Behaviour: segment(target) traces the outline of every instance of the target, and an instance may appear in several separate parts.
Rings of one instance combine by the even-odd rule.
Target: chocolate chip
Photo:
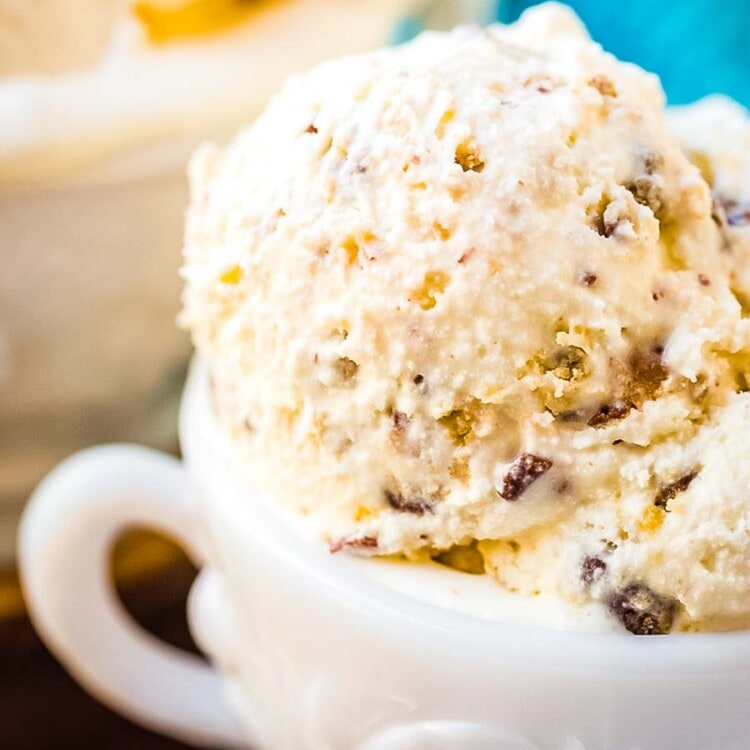
[[[605,600],[609,610],[630,633],[637,635],[656,635],[670,633],[679,605],[676,600],[657,594],[645,585],[640,583],[633,583],[620,591],[614,592]]]
[[[734,241],[730,227],[737,227],[750,224],[750,204],[745,204],[744,209],[735,201],[720,196],[714,195],[712,201],[712,218],[717,225],[723,242],[722,251],[731,251]]]
[[[515,501],[540,477],[546,473],[553,465],[552,460],[529,453],[524,452],[517,456],[511,464],[509,469],[503,478],[502,488],[497,490],[499,495],[508,501]]]
[[[664,161],[664,157],[659,153],[650,149],[646,149],[640,157],[643,170],[647,175],[653,175],[659,171],[663,167]]]
[[[616,399],[609,403],[602,404],[592,416],[588,420],[587,425],[593,427],[599,427],[623,418],[635,407],[630,401],[623,399]]]
[[[345,537],[329,545],[329,551],[333,554],[346,549],[359,550],[373,550],[378,548],[378,541],[376,537],[370,536],[353,536],[351,537]]]
[[[553,484],[553,488],[556,493],[561,495],[566,494],[571,490],[572,485],[569,479],[565,478],[561,478]]]
[[[711,282],[709,278],[709,277],[702,273],[699,273],[697,276],[698,280],[701,285],[705,287],[710,286]]]
[[[733,200],[719,199],[722,202],[725,213],[727,225],[735,227],[750,225],[750,202],[742,203]]]
[[[594,556],[587,556],[583,561],[581,568],[581,579],[585,584],[590,585],[604,576],[607,569],[607,564],[601,558]]]
[[[595,227],[599,235],[608,238],[612,237],[615,233],[620,223],[619,216],[613,219],[609,217],[605,217],[606,207],[604,211],[596,215],[595,220]]]
[[[594,273],[589,271],[584,271],[580,276],[580,283],[586,287],[590,287],[596,284],[598,280],[598,276]]]
[[[414,446],[409,446],[407,431],[411,420],[409,416],[403,412],[398,411],[394,411],[391,416],[392,422],[392,428],[390,436],[391,443],[396,450],[402,453],[410,452],[418,455],[418,452]]]
[[[667,505],[669,501],[673,499],[679,494],[686,491],[699,472],[691,471],[673,482],[662,487],[657,494],[654,503],[656,506],[662,508],[666,511],[668,510]]]
[[[419,497],[406,497],[399,492],[395,492],[388,490],[384,490],[384,496],[389,506],[395,510],[402,512],[411,513],[417,515],[423,515],[426,513],[433,513],[433,504],[430,500]]]
[[[404,432],[408,426],[410,420],[408,416],[403,412],[398,411],[394,411],[392,415],[392,419],[394,430],[400,432]]]
[[[427,383],[425,377],[421,374],[416,374],[413,379],[413,383],[416,387],[419,393],[424,394],[427,392]]]

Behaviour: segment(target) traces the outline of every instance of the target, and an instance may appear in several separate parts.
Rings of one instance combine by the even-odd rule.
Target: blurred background
[[[101,442],[130,440],[177,453],[176,409],[190,348],[186,336],[175,325],[180,289],[178,273],[183,219],[188,196],[185,168],[189,154],[203,139],[222,140],[255,116],[286,76],[328,58],[407,40],[425,28],[448,28],[460,22],[513,21],[532,1],[503,0],[0,0],[0,667],[0,748],[175,748],[179,746],[137,729],[95,704],[77,689],[42,647],[26,619],[14,565],[14,538],[20,511],[32,488],[58,461],[78,449]],[[572,0],[572,4],[596,39],[612,52],[660,74],[671,103],[683,103],[720,90],[750,107],[750,2],[695,0]],[[195,572],[178,549],[165,540],[139,531],[120,541],[113,557],[113,573],[122,597],[137,620],[178,645],[193,649],[184,621],[184,598]]]

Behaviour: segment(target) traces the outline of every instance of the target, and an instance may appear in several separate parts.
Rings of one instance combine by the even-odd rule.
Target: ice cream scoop
[[[689,158],[698,166],[711,189],[714,200],[714,218],[721,228],[722,242],[721,258],[729,274],[731,286],[745,308],[750,307],[750,113],[731,99],[721,96],[711,96],[693,105],[670,108],[667,113],[669,127],[679,140]]]
[[[330,63],[290,81],[261,117],[222,152],[207,146],[194,158],[185,250],[183,320],[212,373],[217,412],[235,438],[243,465],[331,545],[332,551],[436,559],[474,574],[486,569],[508,591],[601,605],[620,626],[639,635],[750,624],[750,465],[741,461],[743,438],[750,430],[750,397],[745,393],[750,331],[722,260],[723,234],[713,215],[710,187],[667,130],[659,81],[637,67],[619,62],[592,43],[572,13],[552,3],[530,11],[515,25],[425,34],[405,46]]]

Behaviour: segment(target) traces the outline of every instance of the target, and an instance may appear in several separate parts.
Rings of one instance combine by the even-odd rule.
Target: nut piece
[[[659,175],[664,163],[663,155],[646,147],[636,155],[636,165],[635,172],[631,180],[624,185],[638,203],[651,209],[657,219],[662,219],[664,211],[664,199],[661,179]]]
[[[375,550],[378,546],[378,541],[376,537],[370,536],[353,536],[349,537],[345,537],[330,544],[328,550],[332,553],[336,553],[340,551],[348,549],[353,550]]]
[[[530,453],[522,453],[515,458],[503,479],[502,488],[497,490],[499,495],[508,501],[516,501],[528,488],[532,484],[552,467],[553,461]]]
[[[593,427],[598,427],[606,425],[610,422],[624,418],[633,408],[633,404],[627,400],[621,399],[616,399],[610,403],[601,405],[597,411],[589,418],[587,425]]]
[[[587,360],[587,355],[585,351],[579,347],[570,345],[561,348],[549,354],[543,356],[540,363],[544,371],[550,372],[558,378],[565,381],[579,380],[586,375],[588,371]]]
[[[599,91],[602,96],[609,97],[617,97],[617,92],[614,84],[610,79],[605,76],[600,74],[593,77],[588,81],[588,85]]]
[[[430,500],[419,497],[405,497],[399,492],[393,492],[389,490],[384,490],[384,497],[391,508],[398,511],[411,513],[417,515],[424,515],[426,512],[433,513],[433,504]]]
[[[467,142],[463,142],[456,147],[454,162],[461,167],[464,172],[472,171],[479,173],[483,171],[485,164],[477,152],[475,147],[471,144]]]
[[[630,373],[630,395],[633,401],[638,404],[645,400],[653,399],[656,395],[663,382],[667,379],[669,372],[662,360],[664,348],[661,344],[655,344],[647,348],[636,349],[632,352],[628,362]]]
[[[622,624],[629,632],[635,635],[657,635],[670,633],[679,604],[676,600],[659,595],[642,583],[632,583],[622,590],[611,594],[607,598],[606,603],[610,611]]]

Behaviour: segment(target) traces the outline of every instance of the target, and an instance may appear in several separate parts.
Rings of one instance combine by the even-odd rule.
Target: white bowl
[[[377,582],[341,555],[331,556],[323,546],[303,539],[243,480],[227,439],[212,421],[205,373],[192,374],[183,405],[181,431],[185,469],[169,458],[130,445],[93,449],[67,461],[40,485],[26,513],[20,539],[23,582],[34,621],[50,647],[76,677],[98,697],[132,718],[196,744],[226,743],[275,750],[740,750],[750,748],[750,632],[686,634],[637,638],[624,633],[571,633],[507,624],[466,616],[407,597]],[[190,619],[196,638],[211,657],[215,671],[146,638],[121,614],[105,576],[107,548],[118,531],[132,524],[155,526],[180,538],[203,568],[191,596]]]

